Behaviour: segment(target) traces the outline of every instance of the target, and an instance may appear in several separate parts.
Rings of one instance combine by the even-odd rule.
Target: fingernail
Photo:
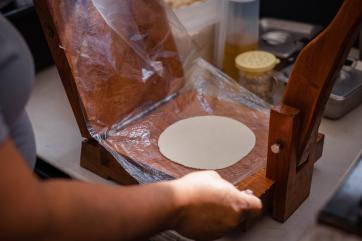
[[[243,191],[243,192],[248,195],[253,195],[254,194],[252,190],[248,189],[246,190]]]

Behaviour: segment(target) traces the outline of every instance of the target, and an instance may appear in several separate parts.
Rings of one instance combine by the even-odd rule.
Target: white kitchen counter
[[[295,241],[300,239],[301,235],[313,225],[317,212],[332,193],[338,183],[354,159],[362,148],[362,106],[361,106],[338,121],[322,120],[320,131],[326,134],[325,145],[323,155],[316,165],[313,180],[311,195],[293,215],[283,224],[277,222],[268,217],[264,217],[246,233],[236,231],[221,240],[273,241],[271,240]],[[90,182],[105,183],[112,183],[80,167],[79,163],[81,143],[82,138],[77,127],[76,122],[55,67],[53,67],[38,74],[31,99],[27,108],[29,114],[34,127],[38,155],[47,162],[74,178]]]

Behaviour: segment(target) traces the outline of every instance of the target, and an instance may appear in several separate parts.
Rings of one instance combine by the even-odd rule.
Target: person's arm
[[[73,181],[40,181],[32,175],[17,152],[10,139],[0,145],[0,240],[137,240],[167,229],[173,229],[191,238],[208,239],[218,237],[226,231],[240,223],[247,213],[260,211],[261,205],[260,201],[255,197],[239,191],[230,184],[222,179],[214,172],[204,172],[192,174],[178,180],[147,185],[126,187],[89,184]]]

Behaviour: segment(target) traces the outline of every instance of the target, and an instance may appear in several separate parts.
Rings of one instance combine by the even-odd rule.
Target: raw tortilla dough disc
[[[218,116],[201,116],[182,120],[177,122],[165,129],[159,138],[158,145],[161,153],[170,160],[185,166],[198,169],[222,169],[230,166],[238,162],[250,152],[255,145],[256,139],[254,133],[245,125],[240,122],[230,118]]]

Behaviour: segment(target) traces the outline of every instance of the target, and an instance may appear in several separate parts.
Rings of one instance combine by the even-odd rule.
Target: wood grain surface
[[[107,135],[105,142],[120,154],[129,158],[137,162],[147,169],[160,171],[169,176],[177,178],[196,170],[173,162],[164,157],[160,152],[157,144],[159,136],[167,127],[180,120],[191,117],[209,115],[216,115],[229,117],[240,121],[250,128],[256,134],[256,145],[250,153],[236,164],[230,167],[219,170],[218,171],[224,178],[234,184],[237,184],[246,177],[266,167],[267,146],[269,119],[269,113],[249,108],[241,104],[220,100],[216,97],[206,96],[201,96],[195,92],[188,92],[178,96],[174,99],[153,111],[137,121],[133,122],[119,131]]]
[[[120,25],[123,31],[121,36],[106,23],[91,1],[77,0],[51,1],[38,0],[36,4],[44,29],[48,29],[48,41],[53,53],[54,59],[63,59],[56,64],[60,70],[60,75],[67,90],[68,95],[75,114],[80,121],[82,129],[86,126],[92,128],[96,132],[108,129],[115,123],[133,113],[143,109],[164,98],[170,93],[178,89],[183,84],[183,73],[176,46],[167,21],[165,13],[159,1],[141,0],[123,0],[123,7],[127,9],[126,14],[118,15],[116,24]],[[146,57],[138,53],[140,49],[147,53]],[[90,136],[82,131],[84,137]]]

